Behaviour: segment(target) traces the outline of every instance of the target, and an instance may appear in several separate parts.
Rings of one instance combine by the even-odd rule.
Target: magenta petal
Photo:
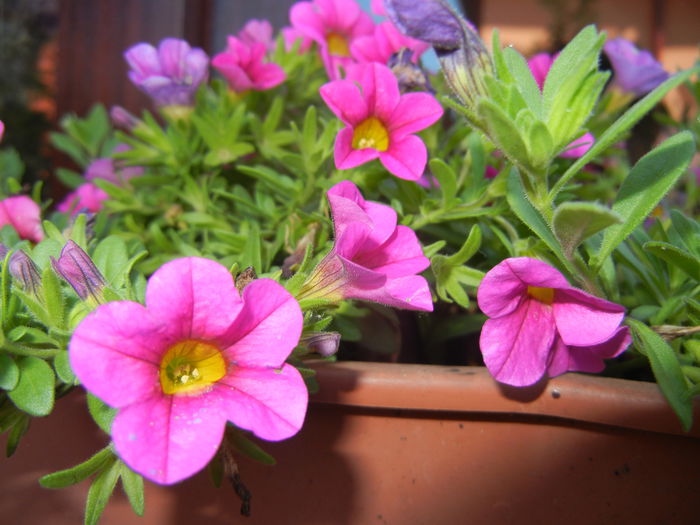
[[[308,400],[308,390],[298,370],[286,363],[281,370],[258,368],[235,368],[233,372],[216,384],[211,394],[219,398],[228,419],[240,428],[253,432],[257,437],[271,441],[281,440],[296,434],[300,429],[304,421]]]
[[[111,406],[118,407],[124,406],[160,390],[158,375],[160,363],[163,355],[172,341],[144,307],[134,302],[118,301],[102,305],[89,315],[76,327],[69,345],[69,356],[72,369],[85,388]]]
[[[321,18],[311,2],[306,1],[296,2],[291,8],[289,12],[290,21],[294,29],[300,31],[303,35],[311,38],[320,44],[325,45],[325,26]]]
[[[603,360],[613,358],[619,355],[628,347],[632,339],[627,326],[618,329],[609,340],[596,345],[581,347],[565,345],[559,336],[553,348],[552,360],[548,369],[548,376],[553,377],[569,371],[596,373],[600,372],[604,369],[605,365]]]
[[[41,211],[39,205],[29,197],[24,195],[9,197],[0,202],[0,227],[6,224],[10,224],[16,230],[19,237],[25,239],[38,243],[44,238],[44,234],[41,224]]]
[[[371,148],[367,148],[358,150],[352,148],[353,129],[349,128],[345,128],[340,131],[336,137],[334,153],[334,160],[337,169],[350,169],[371,161],[379,157],[380,153],[376,150]]]
[[[539,53],[530,58],[527,63],[541,91],[542,90],[545,82],[545,80],[554,60],[554,56],[547,53]]]
[[[423,174],[427,160],[427,150],[425,145],[421,139],[414,135],[407,135],[400,139],[396,140],[391,135],[389,149],[379,155],[380,160],[386,169],[394,175],[402,179],[415,181],[421,178]]]
[[[298,302],[278,283],[270,279],[258,279],[245,286],[243,293],[243,307],[225,337],[225,343],[228,347],[225,351],[226,356],[237,366],[249,366],[280,367],[297,344],[302,330],[303,318]]]
[[[155,396],[120,410],[113,423],[112,435],[117,453],[130,468],[156,483],[171,484],[189,477],[204,468],[214,456],[221,442],[225,426],[224,414],[215,396],[212,392],[198,396]]]
[[[389,131],[393,140],[399,140],[407,134],[414,133],[424,129],[436,122],[443,115],[443,108],[434,96],[427,93],[407,93],[401,97],[389,120]]]
[[[415,274],[424,270],[430,265],[429,259],[424,256],[422,249],[414,231],[408,227],[399,225],[389,239],[377,249],[360,253],[352,260],[358,264],[384,274],[389,278],[406,276]]]
[[[181,340],[192,338],[215,340],[219,336],[226,332],[242,306],[241,300],[230,272],[222,265],[209,259],[194,257],[188,257],[174,260],[160,267],[149,279],[146,291],[146,306],[153,317],[167,325],[171,334]]]
[[[609,339],[619,326],[624,316],[624,308],[619,305],[591,295],[575,288],[555,290],[554,299],[552,306],[557,329],[562,339],[566,345],[583,346],[595,345]]]
[[[362,88],[363,95],[367,103],[368,112],[377,117],[383,122],[389,122],[392,114],[400,99],[400,94],[397,80],[393,73],[387,66],[377,63],[367,63],[365,64],[358,64],[353,67],[349,68],[347,76],[349,80],[358,82]]]
[[[368,109],[367,104],[356,84],[347,80],[337,80],[323,85],[320,89],[319,92],[324,101],[338,118],[348,125],[353,126],[357,125],[368,117]]]
[[[536,383],[544,374],[547,368],[549,353],[555,337],[555,327],[551,308],[535,300],[525,300],[518,307],[508,315],[487,320],[484,324],[480,338],[480,346],[485,364],[494,378],[500,382],[515,386],[526,386]]]
[[[260,90],[268,90],[282,83],[286,79],[286,75],[283,69],[279,65],[271,63],[259,65],[261,66],[255,70],[255,75],[254,77],[256,88]]]
[[[479,287],[477,295],[479,307],[488,317],[499,317],[510,313],[518,306],[528,286],[552,288],[570,288],[569,284],[560,272],[548,264],[538,260],[526,257],[519,257],[506,259],[494,267],[486,274]]]

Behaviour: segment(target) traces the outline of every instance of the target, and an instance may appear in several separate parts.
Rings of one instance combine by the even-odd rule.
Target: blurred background
[[[5,143],[18,149],[30,172],[41,178],[47,162],[44,142],[36,140],[42,132],[55,127],[58,118],[69,111],[82,115],[97,101],[109,107],[118,103],[138,115],[150,102],[129,82],[123,53],[129,46],[142,41],[157,44],[163,37],[181,37],[213,54],[224,49],[227,35],[235,33],[251,18],[267,18],[278,29],[289,24],[288,13],[292,0],[0,0],[0,117],[6,124]],[[495,27],[499,28],[503,45],[512,45],[526,55],[560,49],[584,24],[595,23],[612,37],[621,35],[650,50],[671,72],[691,65],[697,59],[700,36],[700,0],[483,0],[452,0],[479,29],[488,43]],[[671,112],[679,113],[690,99],[679,89],[667,99]],[[359,0],[366,9],[370,0]]]

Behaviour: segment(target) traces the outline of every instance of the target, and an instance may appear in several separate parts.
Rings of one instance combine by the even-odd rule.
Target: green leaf
[[[8,354],[0,354],[0,389],[9,390],[13,390],[16,386],[19,380],[20,373],[19,368],[13,359]]]
[[[692,399],[678,359],[673,349],[655,332],[644,324],[634,319],[628,318],[626,322],[630,326],[636,347],[648,358],[660,389],[679,418],[685,431],[689,431],[692,425],[693,413]]]
[[[542,95],[538,85],[524,57],[512,47],[507,47],[503,52],[506,64],[515,81],[515,84],[526,102],[529,109],[538,119],[542,119]]]
[[[59,281],[51,266],[48,264],[42,273],[42,291],[47,313],[52,325],[60,329],[66,329],[66,311],[64,299]]]
[[[8,396],[18,408],[34,416],[46,416],[52,411],[54,403],[55,376],[51,367],[43,360],[36,357],[28,356],[16,360],[21,374],[16,386],[12,391],[8,392]]]
[[[138,516],[143,516],[145,507],[144,486],[144,482],[143,477],[130,469],[127,465],[120,461],[121,465],[120,475],[122,486],[132,508]]]
[[[56,489],[62,488],[76,484],[86,479],[103,468],[115,459],[113,451],[113,447],[110,443],[110,445],[101,450],[87,460],[77,465],[67,469],[48,474],[39,479],[40,485],[45,488]]]
[[[499,107],[491,101],[487,99],[481,99],[477,107],[478,115],[483,121],[489,138],[510,158],[516,159],[524,165],[528,166],[527,151],[527,147],[514,121]]]
[[[127,277],[125,271],[128,267],[129,260],[126,244],[122,238],[115,235],[110,235],[101,241],[95,249],[92,257],[93,261],[104,277],[108,285],[118,289],[123,285]]]
[[[659,258],[664,260],[673,265],[679,268],[697,281],[700,281],[700,260],[696,257],[681,249],[671,244],[660,241],[652,241],[644,244],[643,249]]]
[[[438,181],[440,185],[440,189],[442,193],[442,203],[443,207],[447,207],[450,202],[454,199],[457,191],[457,177],[452,168],[442,160],[438,158],[430,159],[429,166],[431,171]]]
[[[118,480],[121,469],[121,462],[117,461],[115,456],[109,465],[104,468],[95,478],[92,483],[88,492],[85,510],[85,525],[97,525],[100,517],[108,501],[112,494]]]
[[[262,258],[259,226],[255,223],[251,223],[249,229],[248,236],[245,247],[239,258],[240,265],[244,268],[251,266],[259,273],[264,273],[265,269],[262,266]]]
[[[446,258],[446,261],[452,265],[461,265],[467,262],[479,249],[481,245],[482,235],[478,224],[474,224],[472,227],[468,236],[458,252]]]
[[[105,433],[110,434],[112,422],[117,413],[117,409],[108,406],[101,400],[89,392],[87,394],[87,403],[89,412],[95,422]]]
[[[26,414],[21,414],[17,419],[11,429],[7,438],[6,449],[6,456],[9,457],[13,455],[17,448],[21,439],[29,428],[32,419]]]
[[[62,351],[55,356],[53,361],[56,374],[60,380],[67,384],[74,384],[76,381],[76,377],[73,372],[69,360],[69,355],[67,351]]]
[[[72,189],[74,189],[81,185],[85,183],[85,178],[80,174],[74,171],[63,168],[56,168],[55,173],[58,178],[63,184]]]
[[[558,206],[554,213],[553,220],[553,230],[567,258],[571,258],[575,249],[586,239],[612,225],[621,223],[622,219],[618,214],[598,204],[586,202],[566,202]]]
[[[688,130],[670,138],[640,159],[627,176],[618,193],[611,209],[622,217],[623,223],[609,227],[605,232],[599,252],[591,258],[591,265],[595,271],[620,243],[638,226],[643,222],[686,169],[695,151],[693,136]]]
[[[554,154],[554,145],[552,137],[546,125],[542,122],[538,120],[532,123],[526,135],[527,145],[531,164],[537,169],[543,169],[547,167],[551,161]]]
[[[257,444],[246,437],[241,431],[235,430],[226,435],[231,438],[231,444],[236,450],[245,455],[266,465],[275,465],[276,461],[273,457],[260,448]]]

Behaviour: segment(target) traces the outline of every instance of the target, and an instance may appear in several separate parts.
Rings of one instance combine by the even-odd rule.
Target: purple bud
[[[39,295],[41,284],[41,276],[39,270],[33,261],[21,250],[13,253],[10,257],[8,269],[13,278],[20,284],[24,291],[35,296]]]
[[[127,110],[121,106],[115,105],[110,110],[110,116],[112,121],[115,126],[122,128],[126,130],[132,130],[143,121],[140,120]]]
[[[612,65],[614,74],[613,82],[624,91],[631,93],[637,96],[643,96],[654,89],[669,77],[669,73],[665,71],[660,63],[656,61],[649,51],[640,50],[631,42],[621,37],[606,42],[604,50]]]
[[[300,345],[305,346],[310,350],[326,357],[334,355],[338,349],[341,337],[340,333],[334,332],[313,332],[301,337],[300,341]]]
[[[81,299],[86,300],[92,299],[98,303],[104,302],[102,293],[106,283],[104,278],[86,252],[70,239],[62,250],[59,259],[51,258],[52,266],[57,273],[70,284]]]
[[[462,29],[459,17],[447,3],[441,0],[385,0],[384,7],[389,18],[400,31],[409,36],[429,43],[437,49],[446,50],[452,50],[460,47],[462,40]]]

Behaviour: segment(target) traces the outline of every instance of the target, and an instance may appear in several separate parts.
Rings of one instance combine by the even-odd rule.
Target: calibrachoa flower
[[[353,61],[350,55],[350,47],[354,40],[363,35],[368,35],[372,33],[374,24],[370,16],[362,10],[354,0],[314,0],[295,3],[290,10],[290,21],[292,25],[300,34],[309,38],[317,43],[323,60],[330,78],[335,79],[339,77],[339,67],[347,68]]]
[[[350,49],[351,55],[359,62],[378,62],[386,65],[391,57],[396,53],[405,48],[413,51],[412,56],[412,62],[417,62],[422,54],[430,47],[427,43],[408,37],[399,32],[397,28],[389,21],[385,21],[375,26],[373,34],[359,37],[352,42]]]
[[[269,52],[274,50],[275,45],[275,41],[273,37],[273,28],[271,24],[268,20],[250,19],[245,25],[238,34],[237,37],[244,43],[250,45],[257,43],[261,43],[265,45],[265,49]]]
[[[59,212],[66,213],[70,212],[72,216],[82,212],[97,213],[102,207],[102,203],[109,198],[108,194],[92,182],[86,182],[70,193],[58,204],[57,209]]]
[[[131,301],[110,302],[99,307],[77,326],[69,345],[71,367],[87,390],[118,410],[111,431],[117,453],[133,470],[158,483],[170,484],[189,477],[207,465],[220,446],[227,420],[263,439],[274,441],[291,437],[302,427],[309,394],[300,373],[284,361],[298,342],[302,327],[302,314],[297,302],[281,285],[269,279],[258,279],[246,286],[241,297],[228,270],[217,262],[190,256],[163,265],[148,281],[145,306]]]
[[[613,83],[624,91],[638,96],[642,96],[651,91],[670,76],[648,50],[639,50],[633,43],[621,37],[605,42],[604,49],[613,67]]]
[[[420,138],[412,134],[431,125],[441,117],[443,110],[435,97],[427,93],[409,93],[401,95],[397,80],[389,68],[379,63],[367,63],[349,67],[347,79],[329,82],[320,88],[320,94],[328,106],[347,126],[337,134],[334,152],[335,164],[338,169],[349,169],[378,158],[389,172],[402,179],[417,180],[422,176],[427,160],[426,146]]]
[[[133,46],[126,51],[124,55],[131,69],[128,76],[134,84],[152,98],[155,104],[159,106],[189,106],[193,104],[194,95],[200,84],[206,81],[208,77],[208,64],[209,60],[207,55],[201,48],[193,48],[184,40],[173,38],[165,38],[159,45],[158,49],[147,43],[140,43]]]
[[[331,251],[317,266],[305,284],[299,298],[324,298],[331,301],[337,301],[343,298],[367,300],[401,308],[429,311],[433,309],[431,296],[427,281],[416,274],[427,268],[430,263],[423,253],[416,235],[409,227],[398,225],[396,212],[389,206],[365,200],[356,186],[349,181],[344,181],[332,187],[327,193],[334,225],[335,243]]]
[[[242,92],[250,90],[261,91],[270,89],[282,83],[286,77],[283,69],[278,64],[262,62],[267,52],[265,44],[257,42],[249,44],[233,36],[228,36],[227,50],[216,55],[212,61],[212,66],[218,70],[227,80],[231,89],[236,92]]]
[[[132,178],[143,175],[143,168],[138,166],[121,166],[119,162],[109,157],[105,157],[96,159],[88,165],[85,174],[86,181],[93,181],[96,179],[102,179],[119,186],[122,186]],[[131,149],[127,144],[118,144],[113,151],[119,153],[127,151]]]
[[[35,242],[39,242],[45,237],[41,225],[41,211],[39,205],[27,196],[22,195],[5,198],[7,199],[0,200],[0,228],[8,224],[13,227],[21,239],[26,239]]]
[[[604,367],[604,359],[615,357],[624,351],[631,342],[629,328],[620,326],[624,316],[624,307],[594,296],[571,286],[560,272],[546,263],[527,257],[505,259],[489,271],[482,280],[477,296],[479,307],[489,317],[481,330],[480,345],[486,366],[497,381],[516,386],[524,386],[536,383],[545,374],[552,378],[568,371],[601,372]]]

